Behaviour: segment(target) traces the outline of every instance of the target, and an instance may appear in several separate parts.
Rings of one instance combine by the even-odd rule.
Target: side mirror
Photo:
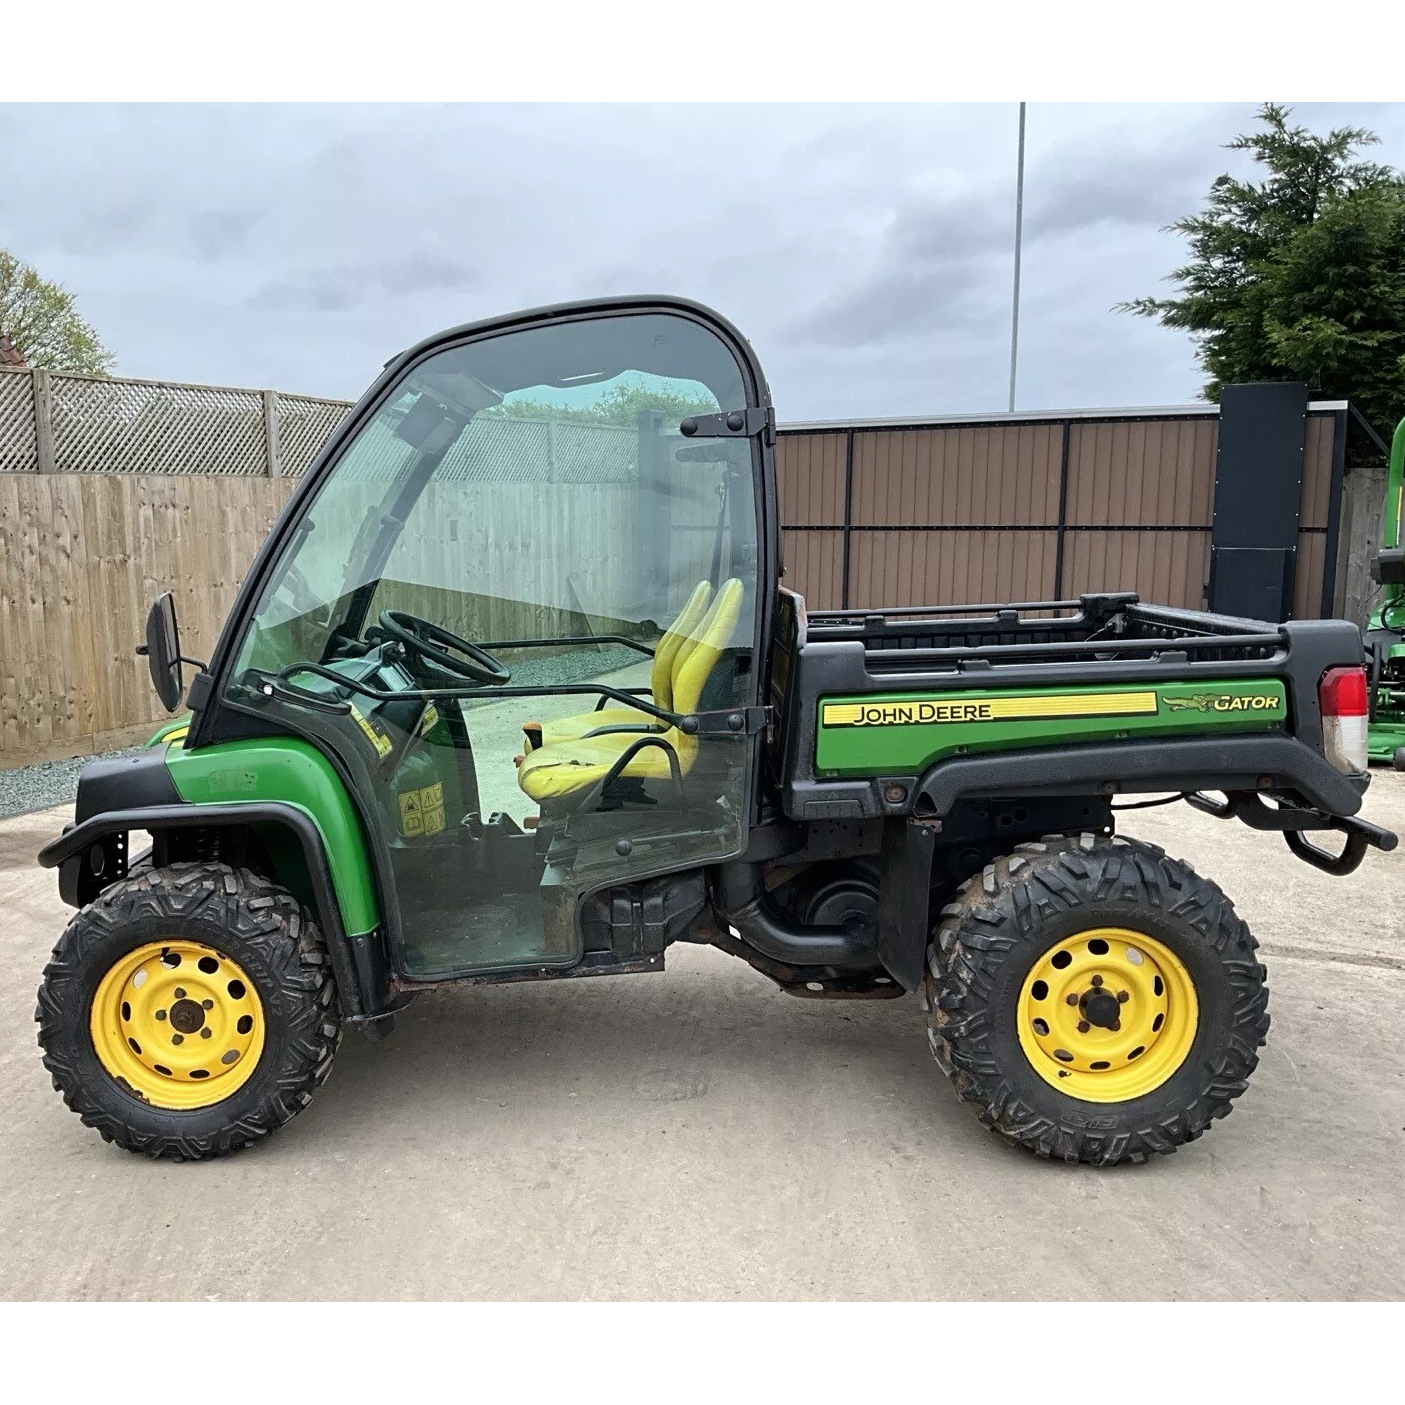
[[[147,656],[151,679],[156,692],[166,710],[173,713],[179,705],[184,692],[182,662],[179,647],[179,636],[173,595],[167,591],[153,602],[146,621],[146,644],[138,648],[138,654]]]
[[[1384,548],[1373,554],[1370,564],[1370,575],[1378,584],[1389,585],[1405,585],[1405,548]]]

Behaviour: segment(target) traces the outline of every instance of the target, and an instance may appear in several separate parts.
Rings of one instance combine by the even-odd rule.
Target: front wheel
[[[254,1143],[300,1112],[329,1073],[341,1033],[337,997],[322,936],[306,910],[286,890],[255,874],[218,863],[185,863],[141,873],[110,887],[72,919],[45,969],[36,1014],[44,1063],[68,1105],[107,1140],[152,1157],[192,1160],[225,1155]]]
[[[1255,1067],[1268,1027],[1266,972],[1254,955],[1258,943],[1218,887],[1148,843],[1083,834],[1021,845],[968,880],[943,912],[929,948],[924,993],[932,1052],[963,1100],[971,1103],[986,1126],[1041,1156],[1106,1166],[1173,1151],[1229,1112]]]

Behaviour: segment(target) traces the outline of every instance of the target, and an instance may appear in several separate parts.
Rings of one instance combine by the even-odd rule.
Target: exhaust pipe
[[[862,970],[880,966],[875,937],[856,923],[839,926],[809,926],[793,923],[774,903],[765,889],[763,867],[758,863],[732,862],[715,867],[711,901],[718,918],[752,949],[773,960],[795,966],[828,967],[838,970]]]

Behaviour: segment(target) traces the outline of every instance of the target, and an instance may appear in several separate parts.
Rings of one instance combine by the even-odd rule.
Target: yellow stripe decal
[[[826,727],[911,725],[1154,714],[1158,711],[1157,693],[1149,691],[971,699],[947,698],[898,702],[824,704],[821,724]]]

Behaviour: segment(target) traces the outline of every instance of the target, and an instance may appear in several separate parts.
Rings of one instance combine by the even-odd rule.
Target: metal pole
[[[1019,110],[1017,172],[1011,343],[1008,409],[1012,413],[1015,409],[1019,318],[1025,152],[1026,102],[1020,102]]]

